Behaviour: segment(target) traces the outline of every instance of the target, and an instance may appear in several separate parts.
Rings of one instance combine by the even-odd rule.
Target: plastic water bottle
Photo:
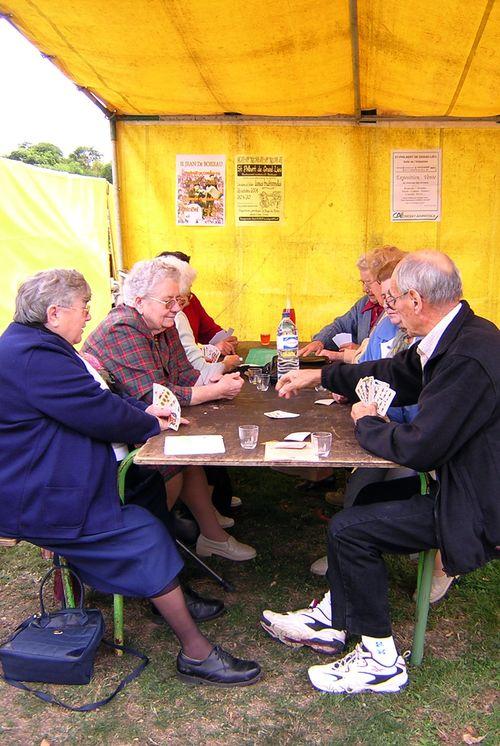
[[[298,335],[296,326],[290,317],[289,311],[285,309],[280,323],[277,330],[277,351],[278,355],[277,364],[277,375],[278,379],[290,371],[299,369],[298,344]]]

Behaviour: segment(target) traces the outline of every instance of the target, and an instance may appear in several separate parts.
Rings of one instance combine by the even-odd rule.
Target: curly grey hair
[[[166,265],[164,259],[157,258],[150,260],[143,260],[136,263],[132,268],[126,277],[123,284],[123,301],[127,306],[135,307],[135,299],[138,297],[142,298],[146,296],[155,285],[163,280],[168,278],[180,283],[181,273],[177,267]]]
[[[421,250],[407,255],[399,264],[395,270],[394,276],[401,293],[406,293],[411,289],[415,290],[432,305],[440,307],[452,303],[458,303],[463,293],[461,275],[455,263],[444,253],[432,250]]]
[[[71,269],[52,269],[38,272],[24,281],[19,288],[16,299],[14,321],[21,323],[30,323],[34,322],[43,323],[47,322],[47,310],[51,305],[66,306],[71,306],[80,298],[86,303],[91,299],[91,290],[83,275],[78,271]]]

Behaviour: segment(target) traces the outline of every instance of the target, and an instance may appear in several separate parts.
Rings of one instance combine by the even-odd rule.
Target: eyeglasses
[[[395,310],[395,307],[396,301],[405,296],[410,291],[405,291],[405,292],[395,297],[391,295],[388,295],[382,296],[384,302],[388,309],[393,310]]]
[[[164,300],[151,295],[145,296],[165,306],[166,309],[170,309],[176,304],[179,306],[183,306],[188,304],[189,300],[185,301],[187,296],[178,296]]]
[[[368,290],[371,286],[372,285],[379,282],[378,280],[364,280],[360,279],[359,281],[363,287],[368,288]]]
[[[90,314],[90,301],[86,302],[84,306],[77,307],[73,306],[69,306],[65,305],[57,304],[59,308],[63,308],[75,310],[78,310],[88,315]]]

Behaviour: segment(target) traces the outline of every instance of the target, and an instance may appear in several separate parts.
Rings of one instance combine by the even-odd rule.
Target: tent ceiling
[[[76,83],[90,91],[119,115],[220,115],[228,111],[249,115],[299,117],[322,116],[355,116],[356,89],[361,109],[376,109],[380,116],[421,116],[486,117],[500,114],[500,3],[490,0],[420,0],[416,3],[391,0],[289,0],[222,0],[218,3],[194,0],[15,0],[0,1],[0,11],[9,15],[13,24]],[[357,5],[359,56],[353,68],[351,9]]]

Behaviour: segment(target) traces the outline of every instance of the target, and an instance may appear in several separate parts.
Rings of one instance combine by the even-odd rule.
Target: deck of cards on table
[[[153,404],[157,406],[168,406],[171,411],[171,420],[167,428],[177,431],[180,425],[181,409],[178,399],[168,388],[160,384],[153,383]]]
[[[377,407],[377,411],[380,416],[384,417],[396,393],[386,382],[376,379],[372,376],[368,376],[360,379],[355,389],[356,393],[361,401],[366,404],[370,404],[375,403]]]

